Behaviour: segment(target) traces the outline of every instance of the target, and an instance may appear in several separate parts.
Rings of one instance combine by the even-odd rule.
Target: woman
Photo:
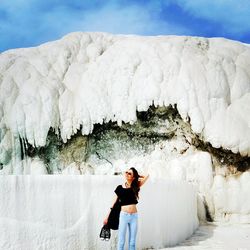
[[[140,187],[145,183],[149,176],[150,175],[144,176],[139,176],[139,175],[136,169],[132,167],[125,172],[125,176],[126,182],[122,185],[117,186],[115,190],[116,195],[113,204],[112,208],[119,197],[121,204],[121,209],[119,221],[118,250],[123,250],[125,244],[127,226],[129,230],[129,250],[136,250],[136,239],[137,229],[138,217],[136,205],[138,203]],[[104,224],[107,224],[108,216],[104,219]]]

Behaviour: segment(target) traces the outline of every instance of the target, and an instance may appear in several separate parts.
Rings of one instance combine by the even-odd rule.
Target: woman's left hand
[[[140,175],[139,179],[138,179],[140,183],[140,187],[141,186],[146,182],[149,177],[149,174],[148,174],[144,176]]]

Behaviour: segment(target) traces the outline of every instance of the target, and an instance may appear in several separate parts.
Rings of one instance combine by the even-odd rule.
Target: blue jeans
[[[129,232],[129,250],[135,250],[136,248],[136,238],[137,230],[138,214],[136,213],[132,213],[132,214],[125,212],[121,211],[120,213],[119,222],[119,229],[118,238],[118,250],[124,250],[125,241],[126,237],[126,232],[128,226]]]

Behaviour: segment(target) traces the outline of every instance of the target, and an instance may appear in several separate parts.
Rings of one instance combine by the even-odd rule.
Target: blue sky
[[[119,34],[158,35],[188,35],[210,37],[225,37],[231,39],[238,40],[246,43],[250,43],[250,0],[139,0],[135,1],[129,0],[13,0],[0,0],[0,52],[9,49],[14,48],[35,46],[45,42],[57,39],[68,33],[76,31],[101,31]]]

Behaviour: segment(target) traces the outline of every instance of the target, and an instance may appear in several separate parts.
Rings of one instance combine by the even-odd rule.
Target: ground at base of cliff
[[[220,224],[210,223],[205,225],[201,225],[191,237],[182,243],[177,246],[169,248],[165,248],[163,249],[180,250],[207,250],[205,249],[214,250],[250,250],[250,224]]]

